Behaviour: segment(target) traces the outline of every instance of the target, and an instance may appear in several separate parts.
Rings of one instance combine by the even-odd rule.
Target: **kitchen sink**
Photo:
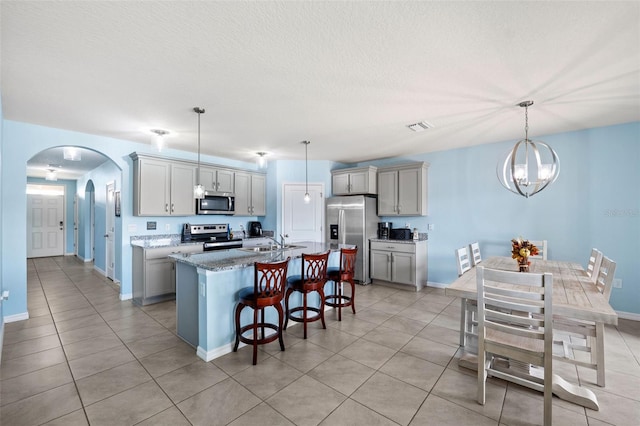
[[[301,248],[305,248],[305,246],[294,245],[290,244],[286,244],[282,247],[278,245],[268,246],[245,247],[237,249],[246,252],[253,252],[258,253],[271,252],[285,250],[296,249]]]

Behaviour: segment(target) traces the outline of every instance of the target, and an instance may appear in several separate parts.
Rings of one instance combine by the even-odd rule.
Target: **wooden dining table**
[[[529,273],[544,273],[549,272],[553,274],[553,293],[552,306],[554,316],[559,316],[613,325],[617,325],[618,317],[606,298],[597,288],[582,266],[578,263],[565,261],[536,259],[530,259]],[[444,290],[446,295],[461,298],[461,318],[460,342],[463,352],[459,365],[471,368],[477,368],[477,346],[468,340],[471,334],[465,327],[465,316],[470,314],[468,300],[477,300],[477,287],[475,267],[457,279]],[[553,392],[559,397],[593,409],[598,409],[597,400],[590,390],[569,383],[554,374]],[[492,257],[482,261],[481,265],[488,268],[512,271],[519,271],[518,263],[510,257]]]

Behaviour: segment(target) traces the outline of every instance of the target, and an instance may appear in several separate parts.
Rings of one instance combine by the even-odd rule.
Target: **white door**
[[[114,280],[114,270],[115,248],[114,242],[115,234],[115,195],[114,197],[115,186],[115,182],[109,182],[106,187],[106,231],[105,235],[106,241],[106,258],[105,265],[107,278]]]
[[[304,199],[304,195],[306,191],[305,184],[285,183],[283,186],[283,235],[288,235],[287,242],[313,241],[320,242],[324,242],[324,234],[323,230],[325,201],[324,196],[324,184],[309,184],[308,189],[311,199],[310,203],[305,203]]]
[[[27,258],[53,256],[60,256],[64,254],[64,195],[49,195],[27,194]]]

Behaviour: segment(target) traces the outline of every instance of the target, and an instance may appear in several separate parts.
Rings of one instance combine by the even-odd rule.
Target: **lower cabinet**
[[[167,247],[145,248],[138,246],[133,246],[133,302],[138,305],[145,305],[175,299],[175,261],[167,256],[171,254],[186,253],[199,253],[203,251],[202,245],[198,244],[187,244],[189,245]]]
[[[417,291],[421,290],[427,284],[427,241],[405,241],[401,242],[392,240],[372,240],[370,244],[370,269],[371,279],[391,283],[412,286]]]

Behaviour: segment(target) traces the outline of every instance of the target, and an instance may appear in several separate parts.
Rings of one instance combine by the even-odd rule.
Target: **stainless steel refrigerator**
[[[357,245],[358,249],[356,264],[355,279],[364,284],[370,283],[369,266],[369,238],[377,238],[377,224],[379,219],[377,215],[377,199],[373,197],[358,195],[352,196],[339,196],[328,198],[326,204],[326,241],[332,243]]]

